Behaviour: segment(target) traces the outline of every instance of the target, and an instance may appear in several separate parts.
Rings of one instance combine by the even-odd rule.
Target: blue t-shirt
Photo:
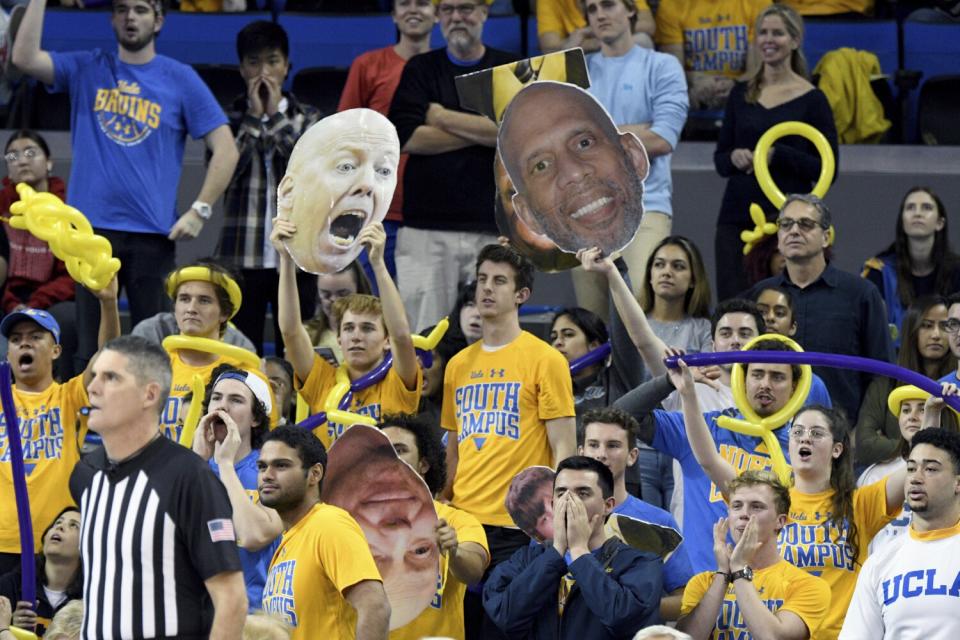
[[[682,65],[674,56],[634,46],[626,55],[618,57],[605,57],[599,52],[587,56],[586,61],[591,85],[588,90],[607,110],[618,127],[622,125],[649,123],[651,131],[664,139],[675,149],[686,120],[689,103],[687,85]],[[654,211],[672,215],[671,153],[650,159],[649,173],[644,183],[643,205],[645,211]]]
[[[956,370],[938,380],[941,383],[951,383],[956,385],[960,385],[960,378],[958,378]]]
[[[612,513],[625,515],[636,519],[654,524],[671,527],[679,532],[680,528],[671,513],[645,502],[629,494],[627,500],[615,507]],[[663,565],[663,578],[664,592],[669,593],[684,586],[695,574],[692,567],[685,543],[681,542]]]
[[[807,398],[804,403],[804,406],[817,405],[822,405],[828,408],[832,408],[832,401],[828,391],[822,379],[817,374],[813,373],[811,380],[811,388]]]
[[[191,67],[160,54],[142,66],[121,62],[116,53],[97,50],[80,52],[51,52],[54,68],[54,81],[50,92],[68,91],[70,95],[73,158],[67,196],[68,203],[82,212],[95,228],[167,235],[177,218],[176,202],[186,135],[199,140],[228,120],[209,89]]]
[[[652,445],[654,449],[669,454],[681,464],[683,475],[684,524],[682,530],[690,559],[695,573],[716,570],[716,562],[713,551],[713,526],[722,517],[728,517],[728,509],[721,493],[710,480],[696,459],[686,435],[682,412],[671,412],[656,410],[653,414],[656,425],[656,431]],[[719,452],[736,470],[738,474],[749,469],[771,469],[770,458],[761,439],[737,433],[716,425],[716,420],[721,414],[737,418],[744,417],[735,409],[703,413],[704,417]],[[774,431],[789,463],[788,429],[786,425]]]
[[[248,551],[242,548],[238,548],[248,598],[249,608],[251,612],[260,608],[267,572],[274,553],[282,536],[278,536],[275,540],[264,548],[256,552]],[[256,464],[259,456],[259,450],[254,450],[235,464],[234,467],[242,485],[253,500],[256,495],[258,484]],[[211,457],[209,464],[215,474],[220,477],[218,466]]]

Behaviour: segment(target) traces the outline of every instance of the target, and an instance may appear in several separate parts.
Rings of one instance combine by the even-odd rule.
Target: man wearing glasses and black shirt
[[[795,316],[798,332],[792,337],[808,351],[860,356],[890,362],[893,358],[893,349],[887,326],[883,301],[877,288],[866,280],[842,271],[827,263],[824,252],[831,242],[831,215],[824,202],[815,195],[789,195],[780,211],[778,219],[778,247],[786,262],[785,270],[780,274],[757,283],[744,297],[754,300],[758,292],[771,287],[780,287],[790,290],[795,301]],[[870,380],[870,375],[847,369],[815,367],[814,371],[823,379],[836,406],[842,407],[851,421],[855,422],[863,396]]]

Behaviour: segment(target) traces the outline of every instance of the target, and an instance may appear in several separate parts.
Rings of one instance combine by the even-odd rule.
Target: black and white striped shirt
[[[212,625],[213,607],[203,581],[223,572],[241,570],[231,519],[232,512],[225,489],[199,455],[161,436],[132,458],[117,464],[110,463],[101,449],[77,465],[71,478],[71,493],[81,508],[81,556],[83,565],[85,612],[81,637],[90,640],[113,640],[165,638],[207,638]]]

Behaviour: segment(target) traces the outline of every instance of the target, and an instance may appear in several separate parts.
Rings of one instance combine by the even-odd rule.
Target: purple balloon
[[[611,344],[607,342],[590,351],[582,356],[569,363],[570,372],[571,376],[575,375],[584,369],[589,367],[597,363],[602,362],[611,354]]]
[[[369,372],[356,380],[351,382],[350,389],[343,397],[338,404],[338,409],[346,411],[348,410],[353,398],[353,393],[361,391],[382,381],[386,376],[392,366],[393,359],[392,353],[388,353],[379,365]]]
[[[744,364],[759,363],[822,366],[847,369],[885,376],[913,385],[937,397],[941,397],[941,388],[940,383],[909,369],[886,362],[857,356],[812,352],[780,351],[758,351],[747,350],[713,353],[700,353],[668,357],[663,361],[668,368],[676,368],[678,359],[683,359],[688,366],[707,366],[740,363]],[[960,397],[956,396],[943,397],[945,404],[960,412]]]
[[[10,455],[11,466],[20,535],[21,553],[21,600],[32,603],[36,602],[35,547],[21,442],[18,419],[13,398],[11,368],[9,363],[5,361],[0,366],[0,401],[6,421],[8,448]]]
[[[295,426],[301,428],[306,429],[311,431],[326,422],[326,412],[319,412],[319,413],[309,416],[302,421],[296,424]]]

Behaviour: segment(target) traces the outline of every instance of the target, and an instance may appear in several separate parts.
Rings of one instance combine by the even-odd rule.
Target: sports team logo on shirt
[[[134,146],[144,141],[159,126],[162,106],[140,96],[141,89],[138,83],[119,80],[117,88],[102,88],[97,90],[93,109],[101,130],[113,141],[124,146]]]

